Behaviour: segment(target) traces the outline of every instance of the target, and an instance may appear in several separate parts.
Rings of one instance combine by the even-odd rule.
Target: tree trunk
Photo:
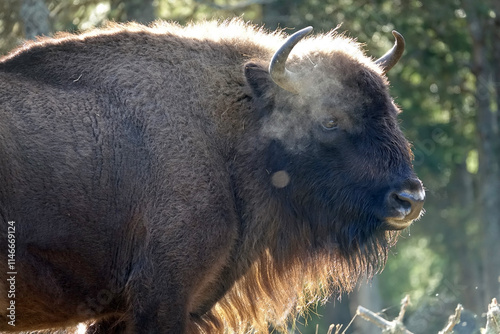
[[[493,10],[495,14],[495,17],[493,22],[492,37],[493,57],[492,62],[495,66],[494,71],[494,92],[496,95],[496,113],[497,117],[496,122],[497,126],[497,131],[500,131],[498,127],[500,127],[500,63],[500,1],[493,1]],[[500,164],[500,142],[497,146],[497,150],[496,155],[497,159],[497,163]]]
[[[479,207],[484,239],[483,248],[483,282],[484,294],[483,298],[485,304],[494,297],[500,297],[500,256],[498,256],[498,246],[500,239],[500,191],[499,149],[498,117],[493,108],[495,98],[492,87],[494,83],[494,78],[492,74],[498,71],[498,61],[489,62],[495,56],[494,49],[500,40],[494,40],[498,33],[494,31],[491,18],[480,16],[485,11],[479,12],[478,3],[473,0],[464,0],[464,4],[467,14],[469,29],[473,44],[472,72],[476,79],[476,122],[478,138],[479,166]]]
[[[352,314],[356,314],[356,310],[358,306],[362,306],[375,312],[382,310],[382,300],[378,282],[379,278],[376,275],[370,282],[360,281],[358,289],[353,291],[349,296],[349,301],[351,312]],[[373,323],[365,321],[355,321],[354,324],[356,331],[355,333],[376,333],[380,331]]]
[[[24,24],[25,39],[33,39],[37,36],[49,35],[51,31],[49,21],[49,11],[44,1],[42,0],[24,0],[21,7],[20,15]]]
[[[482,285],[481,261],[478,261],[481,257],[476,240],[464,244],[464,240],[468,240],[468,236],[464,234],[467,225],[479,223],[478,218],[478,211],[475,204],[475,196],[473,175],[468,172],[465,161],[463,163],[456,166],[452,175],[450,184],[455,186],[449,190],[451,198],[451,203],[456,206],[449,226],[454,230],[450,231],[447,249],[449,249],[450,255],[453,259],[453,263],[458,263],[458,267],[457,284],[463,288],[459,290],[461,294],[455,293],[459,299],[458,301],[466,308],[480,314],[484,308],[484,299],[481,292],[477,289]]]

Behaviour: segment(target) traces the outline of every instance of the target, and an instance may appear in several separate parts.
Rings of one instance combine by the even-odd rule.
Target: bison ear
[[[265,95],[274,84],[272,80],[268,71],[267,67],[256,63],[250,62],[244,65],[245,76],[248,84],[252,91],[254,97],[261,98],[265,96]]]

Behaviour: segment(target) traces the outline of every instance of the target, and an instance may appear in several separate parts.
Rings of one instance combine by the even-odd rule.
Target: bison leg
[[[173,284],[171,278],[170,271],[161,271],[167,273],[162,277],[141,277],[136,280],[131,282],[130,291],[131,313],[132,321],[131,326],[126,333],[142,333],[146,334],[173,333],[186,333],[187,313],[188,315],[186,299],[181,297],[185,294],[181,284]]]
[[[229,287],[233,282],[222,276],[232,259],[232,255],[238,236],[238,217],[234,211],[234,196],[226,172],[216,172],[225,170],[225,165],[209,165],[218,160],[212,156],[205,156],[210,149],[191,147],[187,150],[196,160],[188,163],[185,167],[162,166],[158,173],[166,176],[158,178],[164,183],[160,188],[157,184],[150,194],[152,200],[144,200],[153,204],[145,210],[142,223],[147,233],[139,240],[140,246],[134,250],[131,272],[126,284],[125,291],[133,327],[126,329],[134,333],[170,333],[177,334],[193,332],[195,326],[190,314],[202,315],[199,311],[205,311],[211,308],[224,291],[223,287]],[[185,176],[183,171],[190,171]]]
[[[234,243],[235,230],[231,229],[228,223],[214,213],[206,214],[201,213],[199,217],[210,217],[201,222],[196,219],[182,219],[180,224],[167,222],[153,227],[159,229],[151,232],[150,242],[134,263],[131,275],[125,289],[132,319],[132,327],[126,329],[132,333],[173,333],[177,334],[197,332],[190,314],[200,314],[196,312],[210,303],[214,303],[220,295],[218,285],[221,280],[220,276],[228,262],[229,253]],[[184,212],[190,212],[187,208]]]

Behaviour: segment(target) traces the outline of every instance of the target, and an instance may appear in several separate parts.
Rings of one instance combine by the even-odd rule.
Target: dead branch
[[[383,329],[383,333],[392,334],[414,334],[407,330],[399,319],[395,319],[394,321],[389,321],[383,318],[371,311],[361,306],[358,306],[356,314],[360,316],[364,319],[374,324],[380,328]],[[401,309],[406,308],[407,304],[403,304]]]
[[[333,324],[332,323],[329,327],[327,334],[332,334],[333,329],[335,329],[335,333],[333,334],[339,334],[341,329],[343,325],[339,324],[335,325]]]
[[[496,334],[500,333],[500,306],[497,301],[494,297],[491,303],[490,303],[488,307],[487,320],[486,327],[484,333],[485,334]]]
[[[410,299],[409,295],[406,295],[401,302],[401,306],[399,314],[397,318],[396,318],[399,322],[403,323],[404,315],[405,315],[406,309],[410,303]]]
[[[355,316],[359,316],[381,328],[383,334],[414,334],[407,330],[403,324],[403,320],[407,307],[410,303],[408,295],[401,301],[401,308],[398,317],[391,321],[386,320],[379,315],[361,306],[358,306]],[[488,308],[486,328],[482,329],[482,334],[500,334],[500,306],[496,298],[493,298]],[[453,333],[453,328],[460,323],[461,312],[463,311],[463,306],[458,304],[453,315],[450,316],[447,325],[437,334],[449,334]],[[332,329],[333,324],[327,333],[330,334]]]
[[[450,334],[453,332],[453,328],[459,323],[460,323],[461,312],[463,311],[463,308],[461,304],[458,304],[455,310],[455,314],[450,316],[447,324],[443,330],[438,333],[439,334]]]

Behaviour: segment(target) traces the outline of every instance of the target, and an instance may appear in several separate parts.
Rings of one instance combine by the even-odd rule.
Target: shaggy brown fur
[[[0,60],[0,249],[6,249],[6,221],[17,222],[17,315],[15,328],[6,325],[5,286],[0,286],[0,331],[64,327],[95,319],[88,332],[171,333],[267,331],[268,325],[283,326],[310,303],[334,292],[350,290],[362,274],[373,275],[385,264],[388,247],[396,241],[398,232],[384,229],[384,217],[390,216],[383,205],[386,192],[393,188],[416,187],[409,147],[397,125],[397,110],[389,96],[382,70],[364,55],[357,43],[333,32],[301,41],[294,49],[286,66],[302,76],[303,88],[298,96],[282,90],[268,78],[267,64],[286,36],[281,32],[271,34],[237,20],[224,23],[210,22],[183,27],[163,22],[150,27],[112,24],[105,28],[76,35],[64,34],[27,43]],[[324,119],[336,119],[341,130],[336,135],[318,128]],[[273,187],[272,175],[283,170],[290,179]],[[0,253],[0,284],[5,283],[6,257]]]

